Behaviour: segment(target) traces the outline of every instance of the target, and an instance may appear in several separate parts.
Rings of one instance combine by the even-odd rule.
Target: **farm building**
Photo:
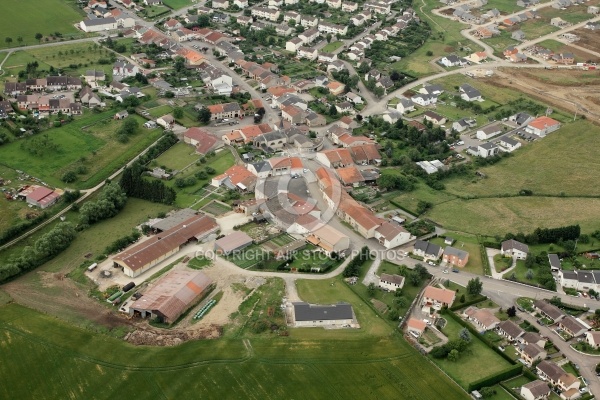
[[[329,255],[333,252],[343,255],[350,246],[350,239],[345,235],[331,226],[322,224],[319,228],[312,231],[306,239],[309,242],[321,248]]]
[[[175,321],[206,292],[212,281],[209,277],[200,271],[184,270],[175,270],[170,272],[161,278],[148,290],[138,299],[132,304],[129,311],[131,315],[137,315],[143,318],[156,318],[161,322],[171,324]]]
[[[346,303],[340,303],[332,305],[316,305],[303,302],[293,303],[293,322],[296,327],[332,327],[337,326],[352,325],[354,321],[354,313],[351,305]]]
[[[44,209],[54,204],[59,200],[60,196],[59,194],[51,189],[41,186],[33,185],[28,187],[19,193],[19,197],[24,197],[27,203]]]
[[[197,215],[197,211],[189,208],[178,210],[172,213],[165,218],[157,220],[150,224],[150,227],[154,230],[158,232],[163,232],[173,228],[178,225],[193,217]]]
[[[240,250],[252,244],[253,240],[250,236],[245,233],[241,231],[236,231],[222,238],[215,241],[215,251],[218,253],[227,255],[235,251]]]
[[[177,252],[186,244],[191,241],[200,241],[208,235],[217,231],[219,227],[214,219],[205,215],[196,215],[140,243],[134,245],[122,252],[118,254],[113,258],[114,266],[121,269],[127,276],[136,277]]]

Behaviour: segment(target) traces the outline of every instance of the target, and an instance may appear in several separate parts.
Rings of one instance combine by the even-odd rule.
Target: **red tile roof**
[[[531,126],[536,129],[541,130],[560,124],[561,123],[549,117],[545,116],[541,116],[530,122],[529,122],[528,126]]]

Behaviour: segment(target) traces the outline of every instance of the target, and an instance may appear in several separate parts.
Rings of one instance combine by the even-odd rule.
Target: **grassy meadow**
[[[35,36],[37,32],[47,36],[59,31],[66,37],[80,33],[73,25],[83,19],[83,12],[78,11],[75,5],[63,0],[45,0],[41,1],[27,0],[1,0],[0,9],[0,48],[39,44]],[[9,36],[13,39],[12,43],[8,43],[3,39]],[[23,41],[19,42],[17,37],[22,37]]]

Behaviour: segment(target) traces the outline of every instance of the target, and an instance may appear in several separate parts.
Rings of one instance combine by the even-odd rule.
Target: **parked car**
[[[459,270],[455,268],[454,269],[453,267],[452,272],[457,273],[459,273]]]

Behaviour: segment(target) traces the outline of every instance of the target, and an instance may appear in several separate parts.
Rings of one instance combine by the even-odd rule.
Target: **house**
[[[527,132],[533,134],[537,135],[541,137],[545,137],[549,133],[553,132],[559,129],[561,126],[560,122],[546,116],[541,116],[529,122],[525,128]]]
[[[512,152],[521,147],[522,145],[520,141],[504,136],[499,141],[500,149],[506,152]]]
[[[349,237],[329,225],[321,224],[317,228],[312,230],[306,239],[310,243],[321,248],[329,257],[333,252],[339,255],[344,253],[350,248],[350,241]]]
[[[286,42],[286,50],[292,52],[296,52],[302,45],[303,47],[304,42],[301,38],[297,37]]]
[[[462,99],[469,102],[474,101],[483,101],[481,93],[470,85],[466,84],[462,84],[459,88],[460,96]]]
[[[569,315],[562,319],[558,323],[558,327],[569,335],[573,337],[578,337],[584,335],[589,328],[590,327],[586,326],[577,319]]]
[[[352,13],[358,10],[358,4],[355,2],[347,1],[343,1],[342,4],[341,8],[343,12]]]
[[[382,119],[387,122],[391,124],[395,124],[398,120],[402,119],[402,114],[399,112],[395,110],[389,110],[383,113]]]
[[[353,129],[358,127],[359,125],[355,119],[354,119],[350,116],[343,116],[338,122],[338,126],[344,129]]]
[[[116,61],[113,66],[113,76],[117,76],[128,77],[135,76],[139,72],[140,72],[137,66],[125,61]]]
[[[552,272],[557,272],[561,270],[561,261],[557,254],[548,254],[548,258],[550,266]]]
[[[473,323],[480,332],[484,332],[495,329],[501,321],[488,309],[480,309],[476,307],[467,307],[463,312],[463,316]]]
[[[326,86],[329,90],[331,94],[337,96],[341,94],[345,91],[345,85],[339,82],[335,81],[328,83]]]
[[[514,31],[511,36],[512,39],[520,41],[524,41],[525,39],[525,33],[521,30],[516,30],[518,31]]]
[[[419,93],[433,95],[437,96],[441,95],[444,91],[443,87],[441,85],[433,84],[424,84],[422,88],[419,89]]]
[[[341,103],[335,105],[335,106],[338,113],[349,113],[353,111],[354,109],[353,104],[349,102],[343,102]]]
[[[445,56],[440,59],[439,63],[446,67],[451,67],[468,65],[468,61],[461,57],[456,56],[458,55],[450,54],[452,55]]]
[[[184,245],[193,240],[200,241],[220,229],[214,218],[202,214],[193,216],[178,223],[174,226],[148,239],[132,245],[125,250],[113,257],[113,263],[115,268],[120,268],[128,277],[136,277],[179,251]]]
[[[432,104],[436,104],[437,102],[438,97],[436,95],[424,94],[416,94],[411,97],[411,101],[415,104],[422,106],[428,106]]]
[[[535,344],[544,349],[547,341],[538,333],[534,332],[525,332],[518,341],[521,343],[526,344],[534,343]]]
[[[306,125],[310,127],[314,127],[325,126],[326,124],[326,119],[323,115],[316,113],[312,112],[308,112],[306,115]]]
[[[316,159],[325,166],[329,168],[336,168],[345,167],[349,166],[353,164],[353,160],[349,148],[334,148],[332,149],[322,150],[316,154]]]
[[[588,6],[587,11],[588,14],[592,14],[595,15],[600,14],[600,7],[598,6]]]
[[[129,308],[130,315],[134,316],[138,315],[143,318],[155,319],[162,323],[171,324],[177,321],[180,316],[188,309],[196,304],[201,298],[207,294],[212,283],[211,279],[201,271],[197,271],[185,269],[182,269],[170,271],[156,282],[148,289],[143,292],[143,296],[139,297],[133,302]]]
[[[352,92],[348,92],[346,95],[346,99],[350,102],[354,104],[363,104],[364,102],[361,96],[357,95],[357,94]]]
[[[315,28],[317,27],[319,22],[319,18],[312,16],[302,16],[302,18],[300,22],[300,25],[306,28]]]
[[[394,292],[399,289],[403,288],[405,282],[405,278],[403,276],[399,275],[381,274],[378,285],[382,289],[388,291],[392,291]]]
[[[523,346],[523,344],[516,347],[516,349],[520,356],[527,366],[531,367],[535,362],[545,359],[547,356],[547,352],[542,348],[536,344],[532,343]]]
[[[522,386],[520,391],[520,395],[526,400],[542,400],[546,399],[550,396],[551,390],[547,383],[541,380],[535,380]]]
[[[421,257],[425,260],[430,259],[435,261],[439,259],[443,252],[442,248],[438,245],[427,241],[420,240],[416,240],[414,245],[413,254],[417,256]]]
[[[85,81],[89,84],[94,83],[98,81],[104,81],[106,78],[104,71],[100,70],[87,70],[84,75],[84,77]]]
[[[257,178],[251,171],[239,165],[234,165],[229,168],[222,174],[212,178],[211,185],[215,187],[225,186],[226,188],[243,192],[254,190],[256,184]]]
[[[453,121],[452,128],[453,129],[458,132],[462,132],[466,130],[467,129],[475,127],[477,123],[475,120],[467,119],[468,118],[463,118],[459,120],[454,122]]]
[[[304,58],[310,60],[316,60],[318,55],[318,50],[315,48],[303,46],[300,46],[297,50],[297,54],[298,58]]]
[[[587,343],[595,349],[598,349],[600,346],[600,331],[589,331],[585,333],[586,337],[585,339]]]
[[[522,328],[510,320],[506,320],[499,323],[497,329],[498,334],[507,338],[511,342],[513,342],[520,338],[525,332]]]
[[[535,300],[533,304],[535,310],[540,313],[543,317],[552,321],[555,323],[563,319],[565,315],[559,308],[549,303],[544,300]]]
[[[528,252],[529,254],[529,249],[527,245],[513,239],[502,241],[501,248],[501,255],[523,260],[526,259]]]
[[[454,301],[456,294],[454,291],[443,288],[440,288],[432,286],[427,286],[423,292],[422,301],[422,305],[426,308],[437,310],[439,311],[443,307],[447,307],[451,306]]]
[[[183,25],[177,20],[173,18],[170,18],[170,19],[165,22],[164,22],[163,26],[166,30],[170,31],[174,31],[183,27]],[[213,3],[213,7],[216,8],[215,3],[217,3],[222,0],[214,0]]]
[[[445,123],[447,119],[443,116],[432,111],[426,111],[423,115],[425,120],[429,121],[436,125],[441,125]]]
[[[238,102],[234,102],[230,103],[225,103],[206,106],[211,113],[211,120],[219,120],[227,118],[238,118],[244,115]],[[201,109],[205,105],[198,105],[194,108]]]
[[[404,97],[399,99],[398,103],[396,105],[396,110],[400,112],[401,114],[408,113],[415,111],[415,108],[414,103],[411,99],[405,98]]]
[[[482,140],[487,140],[500,134],[503,132],[503,127],[499,124],[492,124],[485,127],[478,129],[476,135],[477,139]]]
[[[207,153],[214,148],[218,141],[216,137],[205,130],[201,128],[195,127],[191,127],[183,134],[184,142],[190,144],[196,148],[196,152],[203,155]]]
[[[261,18],[269,20],[275,22],[277,21],[280,15],[280,11],[277,9],[268,8],[264,7],[254,7],[251,11],[251,15],[258,18]]]
[[[102,100],[100,98],[97,94],[93,92],[92,88],[88,86],[86,86],[80,91],[79,96],[79,98],[81,102],[81,103],[86,104],[90,107],[99,106],[102,104]]]
[[[426,329],[427,325],[425,321],[413,318],[410,318],[407,323],[407,328],[408,332],[412,334],[416,337],[420,337]]]
[[[567,391],[571,389],[579,389],[580,381],[573,374],[565,372],[563,369],[554,363],[549,361],[543,360],[538,364],[536,368],[538,376],[546,379],[548,383],[562,391]]]
[[[410,234],[407,230],[398,224],[385,221],[375,230],[375,237],[379,242],[382,245],[387,249],[391,249],[406,243],[416,238]]]
[[[157,124],[161,126],[166,129],[170,129],[175,123],[175,121],[172,115],[168,114],[161,117],[160,117],[156,120]]]
[[[295,105],[288,105],[290,106],[285,106],[281,108],[282,116],[283,119],[293,124],[299,124],[303,122],[305,118],[305,114],[303,110],[299,107]]]
[[[325,22],[321,20],[318,25],[318,30],[323,33],[328,34],[328,33],[334,35],[342,35],[342,36],[347,34],[348,26],[346,25],[339,25],[331,23]]]
[[[332,305],[318,305],[301,302],[293,303],[293,312],[292,319],[294,327],[335,327],[350,326],[354,325],[354,313],[351,305],[346,303],[340,303]]]
[[[555,54],[551,57],[554,62],[561,64],[570,65],[574,64],[575,60],[573,53],[561,53],[559,54]]]
[[[443,257],[443,261],[456,266],[463,267],[467,264],[469,256],[468,252],[448,246],[444,250]]]
[[[479,157],[485,158],[494,156],[498,154],[499,150],[498,146],[494,143],[488,142],[489,143],[484,143],[479,145],[476,149],[476,155],[481,156]]]
[[[356,187],[364,185],[364,179],[361,174],[359,169],[352,165],[351,166],[339,168],[335,170],[335,171],[339,178],[341,183],[345,186],[352,186]]]
[[[276,34],[283,36],[287,36],[291,35],[294,31],[292,27],[287,24],[280,24],[275,27]]]
[[[528,123],[534,119],[531,115],[528,114],[523,112],[519,112],[519,113],[513,115],[508,118],[508,120],[515,123],[520,126],[522,126]]]

